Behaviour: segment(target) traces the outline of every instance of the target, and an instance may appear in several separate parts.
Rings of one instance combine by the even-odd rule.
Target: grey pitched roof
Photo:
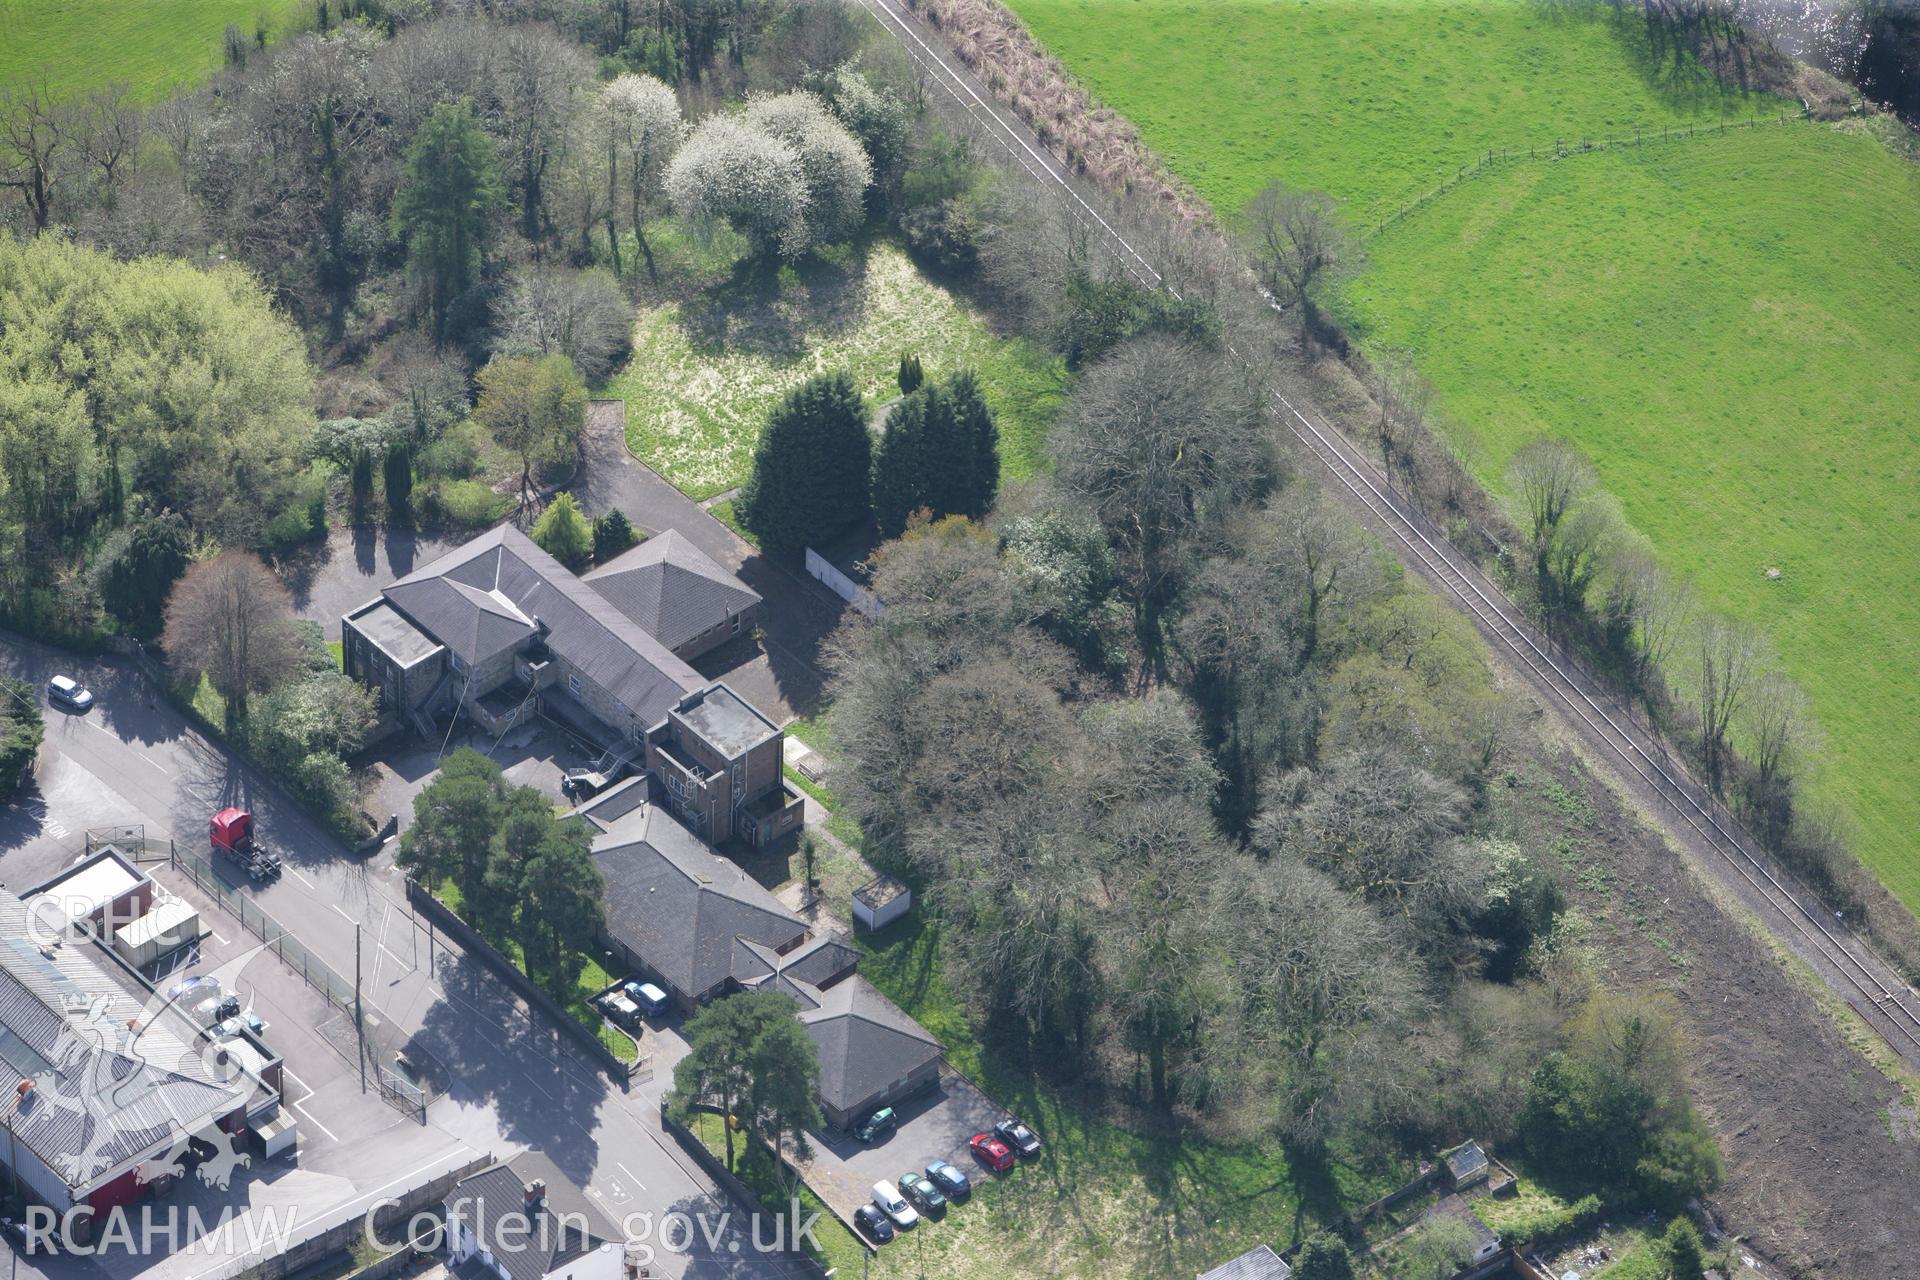
[[[829,1106],[843,1111],[852,1109],[899,1080],[939,1058],[943,1048],[926,1030],[857,974],[825,991],[799,983],[816,1004],[810,1010],[803,1004],[799,1017],[818,1050],[821,1072],[819,1095]]]
[[[1243,1254],[1199,1276],[1196,1280],[1288,1280],[1292,1268],[1268,1245],[1263,1243]]]
[[[807,925],[731,861],[717,855],[657,805],[634,808],[612,820],[592,845],[594,860],[604,878],[607,931],[687,997],[698,997],[733,975],[738,938],[777,948],[788,945],[806,933]]]
[[[248,1094],[219,1078],[188,1041],[192,1031],[172,1012],[147,1009],[116,984],[84,945],[69,941],[45,953],[28,941],[27,904],[0,894],[0,1062],[35,1087],[11,1103],[13,1137],[78,1192],[137,1162],[166,1154],[173,1143],[241,1107]]]
[[[683,661],[510,524],[482,534],[387,587],[383,594],[396,609],[467,663],[482,662],[532,637],[536,620],[548,629],[547,645],[651,725],[663,717],[669,706],[706,683]]]
[[[770,986],[785,989],[797,982],[812,987],[827,987],[857,966],[860,955],[858,949],[842,939],[830,934],[823,933],[783,956],[766,945],[743,938],[736,939],[732,977],[744,987]],[[818,1003],[811,994],[788,990],[804,1008]]]
[[[459,1182],[443,1204],[448,1215],[465,1222],[510,1280],[539,1280],[596,1249],[614,1244],[616,1234],[605,1224],[602,1216],[542,1159],[522,1155],[509,1164],[492,1166]],[[525,1214],[525,1186],[538,1178],[546,1184],[542,1211],[522,1232],[519,1220],[507,1221],[511,1215]]]
[[[670,529],[650,538],[587,574],[585,579],[623,615],[671,648],[676,648],[736,614],[761,602],[761,597],[678,532]]]

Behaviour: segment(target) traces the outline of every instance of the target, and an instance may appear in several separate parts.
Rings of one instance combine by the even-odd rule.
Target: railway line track
[[[1911,1067],[1920,1068],[1920,994],[1901,982],[1892,968],[1760,849],[1739,823],[1664,750],[1653,733],[1640,730],[1624,707],[1520,615],[1517,607],[1377,472],[1337,430],[1315,421],[1274,385],[1269,390],[1289,431],[1376,528],[1401,547],[1402,556],[1465,611],[1490,642],[1508,653],[1533,685],[1564,710],[1574,727],[1624,769],[1623,779],[1671,813],[1675,823],[1726,870],[1728,881],[1821,976]],[[1065,196],[1069,213],[1090,233],[1099,236],[1126,270],[1147,286],[1179,295],[1106,217],[1088,202],[1056,160],[974,82],[971,72],[920,34],[918,19],[897,0],[859,0],[932,82],[957,103],[983,135],[1037,181]]]

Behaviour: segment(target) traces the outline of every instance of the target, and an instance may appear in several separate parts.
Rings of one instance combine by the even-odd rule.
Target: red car
[[[977,1158],[995,1172],[1005,1172],[1014,1166],[1015,1156],[1009,1147],[991,1134],[981,1133],[973,1136],[969,1141],[969,1147]]]

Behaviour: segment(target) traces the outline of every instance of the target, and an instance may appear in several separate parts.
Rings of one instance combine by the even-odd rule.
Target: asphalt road
[[[656,1248],[655,1276],[781,1277],[801,1274],[789,1260],[754,1253],[742,1214],[659,1129],[657,1107],[666,1074],[624,1093],[578,1060],[563,1033],[525,1006],[484,967],[437,942],[408,913],[397,873],[386,858],[359,860],[254,771],[197,732],[126,663],[75,658],[0,632],[0,669],[41,686],[55,672],[72,675],[95,690],[99,703],[86,717],[50,710],[35,785],[0,817],[0,883],[17,890],[45,878],[79,856],[87,828],[141,822],[149,839],[173,838],[184,848],[204,850],[206,817],[229,802],[254,811],[261,837],[285,859],[285,875],[265,888],[237,887],[349,981],[360,959],[361,988],[372,1016],[388,1020],[444,1067],[451,1087],[428,1111],[431,1124],[469,1145],[504,1159],[530,1148],[541,1152],[618,1226],[630,1214],[650,1214],[652,1232],[670,1212],[703,1216],[715,1225],[711,1242],[698,1234],[684,1254]]]

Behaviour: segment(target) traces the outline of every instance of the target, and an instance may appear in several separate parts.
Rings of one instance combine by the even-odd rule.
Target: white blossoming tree
[[[796,259],[812,246],[843,239],[865,219],[864,194],[872,179],[872,167],[862,146],[813,94],[798,92],[753,99],[744,114],[711,116],[696,126],[667,169],[666,186],[675,211],[699,226],[725,220],[752,241],[757,254]]]
[[[809,92],[797,91],[775,96],[758,97],[750,101],[745,115],[749,123],[794,149],[809,196],[808,221],[812,243],[829,243],[842,239],[860,226],[865,217],[864,195],[874,176],[865,148],[816,96]]]
[[[645,220],[660,192],[667,167],[684,138],[684,128],[677,99],[671,87],[649,75],[623,74],[608,82],[599,94],[595,117],[607,148],[608,214],[610,230],[616,207],[623,202],[639,249],[646,261],[649,277],[657,281],[654,258],[645,233]]]
[[[749,238],[757,255],[797,258],[810,244],[807,186],[794,149],[735,115],[714,115],[697,125],[668,167],[666,185],[673,209],[697,227],[725,221]]]

